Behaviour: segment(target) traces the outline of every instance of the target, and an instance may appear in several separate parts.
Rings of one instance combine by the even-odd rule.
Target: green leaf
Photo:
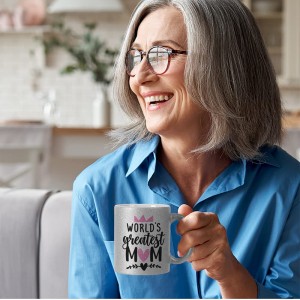
[[[57,21],[52,24],[53,33],[49,35],[45,35],[39,42],[43,44],[46,54],[47,54],[57,48],[65,50],[70,56],[74,63],[67,65],[61,70],[61,74],[69,74],[78,71],[87,72],[91,73],[93,80],[96,82],[108,84],[112,79],[107,77],[110,73],[110,69],[114,64],[115,59],[118,54],[118,50],[108,47],[104,41],[94,31],[97,25],[96,23],[84,23],[84,32],[80,34],[76,33],[70,28],[65,26],[65,24],[61,21]]]
[[[76,65],[68,65],[66,66],[62,69],[61,69],[60,73],[63,74],[69,74],[73,73],[78,70],[78,66]]]

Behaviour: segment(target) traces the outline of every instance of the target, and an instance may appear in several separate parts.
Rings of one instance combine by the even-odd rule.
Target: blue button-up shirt
[[[195,272],[189,262],[178,265],[172,265],[169,273],[161,275],[141,276],[114,273],[114,205],[124,203],[157,203],[171,205],[171,212],[176,212],[181,204],[186,202],[174,180],[158,160],[156,154],[159,136],[149,141],[138,143],[129,147],[123,146],[112,153],[101,158],[82,172],[74,182],[73,197],[69,281],[69,297],[75,298],[221,298],[218,283],[207,276],[205,271]],[[266,147],[263,151],[263,156],[260,162],[253,162],[242,160],[231,163],[208,187],[193,207],[194,211],[213,212],[217,214],[221,223],[226,229],[229,242],[233,253],[239,261],[251,274],[258,284],[258,296],[262,298],[293,297],[300,298],[300,163],[278,147]],[[177,246],[180,239],[173,226],[171,236],[171,251],[173,255],[177,253]]]

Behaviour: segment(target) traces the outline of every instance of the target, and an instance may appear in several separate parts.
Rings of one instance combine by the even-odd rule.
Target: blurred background
[[[100,42],[105,42],[107,48],[118,49],[120,44],[133,8],[136,4],[137,0],[114,0],[74,1],[14,0],[0,0],[0,63],[1,67],[0,98],[1,109],[0,114],[0,120],[15,119],[42,120],[45,101],[55,98],[57,108],[54,123],[59,126],[93,126],[92,116],[93,102],[96,92],[96,83],[93,79],[91,72],[76,72],[66,75],[61,75],[60,70],[70,62],[75,61],[64,48],[56,48],[45,55],[45,47],[41,41],[58,29],[51,26],[55,22],[62,22],[77,34],[84,34],[84,24],[89,23],[97,24],[94,32]],[[118,126],[123,123],[120,117],[112,108],[111,124]],[[73,50],[78,50],[75,45]]]
[[[125,116],[111,100],[111,71],[131,14],[138,1],[134,0],[0,0],[0,150],[0,186],[20,186],[67,189],[71,189],[74,178],[82,169],[99,157],[113,149],[105,134],[111,128],[115,128],[125,125],[128,121]],[[243,0],[254,14],[260,28],[277,74],[285,110],[284,121],[285,128],[283,148],[299,159],[300,136],[300,0]],[[26,159],[30,161],[29,169]]]

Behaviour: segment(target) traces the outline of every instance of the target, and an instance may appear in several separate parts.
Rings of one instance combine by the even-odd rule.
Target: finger
[[[182,235],[181,239],[178,244],[178,249],[179,253],[186,253],[190,248],[194,248],[200,245],[205,245],[205,247],[209,247],[213,250],[217,248],[223,249],[227,249],[229,247],[228,242],[226,230],[220,223],[212,226],[208,226],[204,228],[188,231]]]
[[[191,262],[192,266],[193,269],[198,272],[199,271],[206,270],[211,267],[211,256],[209,256],[207,257],[202,259],[196,260],[195,260]]]
[[[178,222],[177,228],[177,232],[182,235],[188,231],[199,229],[205,227],[214,222],[217,217],[213,214],[211,213],[193,212],[188,215]]]
[[[202,249],[201,249],[203,245],[201,245],[194,248],[193,247],[193,251],[191,255],[188,260],[191,263],[192,267],[195,271],[199,271],[206,270],[212,267],[214,264],[215,257],[214,257],[216,252],[218,251],[217,249],[211,250],[213,251],[209,251],[208,250],[209,254],[207,253],[206,255],[204,254]],[[200,255],[199,256],[199,251],[202,254]]]
[[[185,254],[189,249],[205,243],[209,241],[212,237],[213,236],[211,230],[193,230],[185,233],[181,238],[181,239],[178,244],[178,250],[180,254]]]
[[[222,266],[226,265],[226,262],[224,257],[221,252],[217,249],[214,251],[209,255],[202,259],[195,260],[191,262],[192,266],[195,271],[200,271],[205,269],[208,276],[213,278],[217,278],[218,274],[222,268]]]
[[[178,210],[178,214],[180,214],[184,216],[186,216],[193,212],[193,209],[189,206],[185,204],[184,204],[180,206]]]
[[[190,262],[192,262],[205,259],[207,258],[215,252],[217,248],[217,245],[212,241],[208,241],[203,244],[193,247],[193,251],[188,260]]]

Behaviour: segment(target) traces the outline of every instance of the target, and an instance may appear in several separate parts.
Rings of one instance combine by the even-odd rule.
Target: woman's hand
[[[229,245],[225,228],[221,225],[216,214],[212,213],[195,212],[187,205],[182,205],[177,212],[185,216],[178,224],[177,228],[178,232],[182,237],[177,249],[181,255],[185,254],[189,248],[193,248],[193,252],[188,260],[192,263],[193,268],[197,271],[205,270],[208,276],[218,281],[223,298],[243,298],[248,297],[253,298],[257,298],[257,287],[255,281],[244,267],[237,261],[232,252]]]
[[[193,252],[189,260],[196,271],[206,270],[208,276],[216,280],[221,281],[228,275],[228,272],[236,260],[233,255],[227,240],[226,230],[220,223],[216,214],[211,213],[193,212],[192,208],[187,205],[182,205],[179,209],[178,213],[186,216],[178,224],[177,228],[178,232],[182,237],[178,247],[179,254],[185,254],[189,248],[193,248]]]

